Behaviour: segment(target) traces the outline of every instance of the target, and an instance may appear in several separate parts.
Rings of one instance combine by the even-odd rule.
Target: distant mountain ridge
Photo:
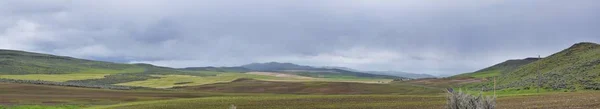
[[[188,70],[205,71],[211,71],[228,72],[248,72],[253,70],[247,68],[241,67],[214,67],[208,66],[210,67],[192,67],[182,68],[182,70]]]
[[[402,77],[398,76],[381,74],[374,74],[363,72],[358,71],[347,68],[333,67],[316,67],[300,65],[295,64],[291,63],[269,62],[267,63],[255,63],[239,66],[241,67],[249,69],[252,71],[278,72],[283,73],[292,73],[305,76],[318,76],[318,74],[335,75],[341,76],[343,75],[361,77],[374,77],[378,78],[401,79],[406,79],[406,77]]]
[[[426,74],[421,74],[411,73],[396,71],[366,71],[367,73],[378,74],[391,75],[405,77],[414,79],[429,78],[437,78],[437,77],[432,75]]]
[[[307,66],[298,65],[290,63],[289,63],[270,62],[266,63],[255,63],[239,66],[245,68],[252,70],[265,71],[270,71],[287,70],[305,70],[318,69],[313,67]]]

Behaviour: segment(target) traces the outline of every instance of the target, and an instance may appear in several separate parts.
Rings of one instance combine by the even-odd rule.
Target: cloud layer
[[[317,1],[295,0],[200,0],[115,0],[93,1],[69,0],[6,0],[0,2],[0,39],[0,49],[12,49],[32,51],[117,62],[143,62],[174,67],[205,66],[230,66],[256,62],[277,61],[319,66],[342,66],[365,70],[393,70],[441,75],[469,72],[509,59],[529,57],[539,55],[545,56],[563,49],[577,42],[600,42],[600,1],[592,0],[567,1],[561,0],[459,0],[451,1],[405,0],[398,1],[380,0],[335,0]]]

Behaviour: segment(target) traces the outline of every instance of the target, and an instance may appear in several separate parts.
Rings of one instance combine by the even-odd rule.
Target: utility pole
[[[541,62],[538,62],[537,67],[537,72],[538,76],[537,74],[538,82],[537,94],[538,93],[539,93],[541,86],[541,77],[540,66]],[[541,57],[542,56],[538,55],[538,60],[541,60]]]

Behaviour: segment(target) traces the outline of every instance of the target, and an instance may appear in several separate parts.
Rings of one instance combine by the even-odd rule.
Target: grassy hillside
[[[0,50],[0,74],[13,74],[17,75],[30,74],[57,74],[80,73],[101,73],[105,74],[124,73],[127,71],[138,71],[142,72],[140,68],[134,65],[105,62],[94,61],[61,56],[57,56],[44,54],[34,53],[21,51],[7,50]]]
[[[539,81],[541,82],[542,88],[546,89],[570,91],[586,89],[600,90],[600,45],[593,43],[578,43],[569,48],[554,54],[548,57],[523,66],[518,69],[499,76],[498,81],[498,89],[505,89],[509,88],[514,89],[532,89],[537,87],[538,81],[538,70],[541,75]],[[487,89],[491,89],[493,83],[489,82],[473,85],[469,87],[484,87]]]
[[[207,71],[187,71],[165,67],[156,66],[148,64],[125,64],[108,62],[96,61],[44,54],[21,51],[9,50],[0,50],[0,78],[5,79],[4,82],[56,85],[66,86],[89,87],[97,88],[100,87],[112,87],[111,85],[136,81],[142,81],[150,79],[156,79],[161,78],[152,75],[181,75],[196,76],[200,77],[205,76],[215,76],[221,72]],[[32,80],[30,81],[17,81],[19,80]]]
[[[520,67],[536,61],[540,59],[541,58],[527,58],[525,59],[520,59],[508,60],[504,62],[486,68],[470,73],[463,74],[455,76],[453,77],[466,77],[483,78],[487,78],[495,76],[498,76],[502,74],[514,71],[520,68]]]

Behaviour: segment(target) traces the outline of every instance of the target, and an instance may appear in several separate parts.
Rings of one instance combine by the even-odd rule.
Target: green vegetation
[[[45,81],[62,82],[73,80],[79,80],[94,79],[105,78],[103,77],[109,74],[29,74],[27,75],[0,75],[0,78],[14,79],[27,80],[41,80]]]
[[[453,77],[465,77],[484,78],[488,78],[496,76],[499,76],[505,73],[514,71],[515,70],[516,70],[522,66],[523,66],[536,61],[540,59],[538,58],[525,58],[527,59],[522,59],[510,60],[503,62],[481,70],[471,73],[467,73],[455,76]]]
[[[33,105],[23,105],[19,106],[0,106],[0,109],[79,109],[82,107],[70,105],[52,106],[48,106],[34,105]]]
[[[600,90],[600,82],[598,78],[600,77],[600,45],[592,43],[578,43],[569,48],[545,58],[523,66],[511,72],[504,73],[498,77],[498,89],[506,89],[510,88],[525,89],[525,90],[530,89],[537,88],[538,82],[539,81],[543,89],[549,89],[562,91],[563,90],[575,91],[576,90]],[[485,90],[491,90],[493,86],[493,82],[490,81],[471,85],[466,86],[475,89],[484,87]],[[539,75],[540,79],[538,81],[538,70],[541,75]]]
[[[111,63],[79,59],[68,57],[50,55],[44,54],[25,52],[21,51],[7,50],[0,50],[0,74],[11,74],[15,75],[32,74],[58,74],[81,73],[99,73],[103,74],[120,73],[140,71],[144,70],[135,65]]]
[[[116,85],[129,86],[143,87],[160,88],[168,88],[182,86],[193,86],[209,84],[230,82],[242,78],[248,78],[260,80],[271,81],[278,81],[301,82],[317,81],[338,82],[348,82],[371,83],[377,83],[390,82],[390,79],[383,79],[361,78],[354,78],[356,77],[348,78],[302,78],[286,77],[282,77],[262,75],[242,73],[216,73],[216,76],[201,76],[179,75],[151,75],[152,79],[141,79],[137,81],[131,81],[127,82],[123,81],[119,81]],[[136,77],[144,77],[142,76],[133,76]],[[126,79],[118,79],[121,80],[128,80]],[[210,72],[203,72],[206,73],[212,73]],[[125,77],[123,76],[116,76],[119,77]],[[117,79],[113,81],[118,81]]]
[[[122,64],[87,60],[18,51],[0,50],[0,104],[10,105],[0,109],[32,109],[45,108],[66,109],[90,107],[96,109],[140,109],[153,108],[176,109],[227,108],[233,105],[242,109],[299,108],[443,108],[446,102],[441,89],[447,87],[456,87],[468,94],[477,94],[483,89],[482,95],[498,95],[497,106],[503,108],[587,108],[598,106],[599,94],[590,90],[600,90],[600,45],[591,43],[581,43],[543,59],[530,58],[521,60],[510,60],[476,72],[440,79],[424,79],[404,81],[391,81],[397,77],[378,75],[372,75],[349,71],[331,69],[309,68],[302,70],[282,69],[273,74],[268,72],[239,73],[252,70],[239,67],[213,67],[178,69],[142,64]],[[537,93],[537,74],[538,68],[541,74],[542,89]],[[490,77],[497,77],[497,91],[493,93],[493,83]],[[568,99],[568,103],[555,99]]]
[[[276,77],[272,76],[257,75],[238,73],[222,73],[215,76],[208,76],[204,77],[184,75],[153,75],[154,77],[158,77],[160,78],[151,79],[140,81],[135,81],[117,84],[117,85],[132,86],[144,87],[161,88],[169,88],[177,86],[189,86],[209,84],[217,83],[230,82],[237,79],[242,78],[251,78],[265,80],[297,80],[293,78]],[[180,84],[182,83],[188,83],[186,84]]]

